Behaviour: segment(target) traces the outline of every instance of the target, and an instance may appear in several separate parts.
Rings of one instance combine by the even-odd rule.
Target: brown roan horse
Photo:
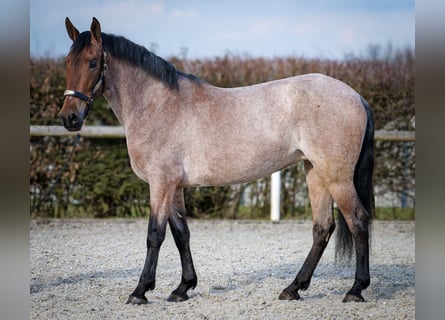
[[[155,276],[160,247],[165,237],[166,227],[168,223],[180,254],[182,277],[179,285],[169,297],[168,301],[182,301],[188,299],[187,291],[198,284],[189,244],[190,234],[187,223],[183,192],[185,187],[235,184],[255,180],[301,161],[304,165],[313,217],[313,244],[307,257],[296,277],[280,294],[279,300],[299,300],[299,290],[307,289],[314,271],[335,228],[333,209],[334,201],[339,209],[336,252],[351,259],[351,251],[355,249],[355,282],[342,301],[365,301],[360,292],[370,284],[369,263],[369,226],[372,208],[373,139],[374,133],[372,113],[368,104],[360,95],[343,82],[321,74],[307,74],[240,88],[218,88],[195,76],[178,71],[174,66],[146,49],[122,37],[101,32],[101,26],[94,17],[90,30],[80,33],[67,18],[65,22],[68,34],[73,43],[66,60],[66,84],[65,99],[60,115],[66,129],[72,131],[80,130],[96,98],[103,95],[124,128],[131,165],[136,175],[150,184],[150,214],[148,226],[146,259],[138,284],[126,303],[142,304],[147,302],[146,291],[155,289]]]

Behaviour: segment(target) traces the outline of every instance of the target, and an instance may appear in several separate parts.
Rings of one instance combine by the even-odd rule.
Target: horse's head
[[[81,129],[84,121],[93,105],[94,99],[102,94],[104,89],[104,75],[106,68],[106,54],[103,49],[102,45],[101,28],[97,19],[93,18],[90,31],[80,33],[73,25],[67,17],[65,23],[68,34],[73,43],[70,51],[66,59],[66,81],[67,89],[64,93],[64,103],[60,113],[60,117],[65,128],[70,131],[77,131]]]

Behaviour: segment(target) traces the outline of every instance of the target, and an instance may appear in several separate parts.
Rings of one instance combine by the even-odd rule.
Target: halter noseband
[[[105,51],[103,51],[102,62],[102,66],[100,76],[96,83],[93,87],[91,91],[91,95],[89,96],[86,95],[80,92],[73,90],[65,90],[63,95],[64,97],[69,96],[73,96],[81,99],[82,100],[86,101],[85,118],[86,118],[89,113],[92,109],[94,101],[94,97],[97,92],[103,85],[104,80],[105,76],[105,72],[107,68],[107,55]]]

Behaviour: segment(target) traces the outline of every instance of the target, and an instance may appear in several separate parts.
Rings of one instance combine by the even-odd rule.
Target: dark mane
[[[109,34],[102,33],[102,44],[105,51],[118,59],[124,60],[137,67],[142,69],[155,78],[159,80],[173,89],[179,89],[178,81],[179,77],[185,77],[193,81],[199,82],[203,82],[203,80],[191,74],[187,74],[177,70],[172,64],[151,52],[144,47],[136,44],[129,40],[121,36],[117,36]],[[86,31],[81,33],[71,47],[71,51],[76,55],[80,53],[85,47],[89,47],[91,44],[91,35],[89,31]]]

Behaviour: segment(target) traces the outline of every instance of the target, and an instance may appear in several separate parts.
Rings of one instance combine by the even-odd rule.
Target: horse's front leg
[[[147,240],[146,242],[147,248],[145,263],[137,286],[127,300],[127,304],[143,304],[147,303],[147,299],[144,294],[149,290],[153,290],[155,286],[156,269],[157,265],[160,248],[165,238],[166,227],[169,215],[171,211],[173,197],[176,188],[172,188],[166,187],[160,188],[155,185],[151,185],[150,192],[150,216],[148,225]]]
[[[193,263],[192,257],[189,245],[190,237],[185,208],[183,189],[177,189],[174,201],[174,212],[171,212],[169,219],[169,224],[177,247],[180,254],[182,269],[182,274],[181,281],[177,289],[174,290],[168,299],[168,301],[178,302],[187,300],[188,298],[187,291],[191,288],[195,288],[197,284],[197,278]]]

